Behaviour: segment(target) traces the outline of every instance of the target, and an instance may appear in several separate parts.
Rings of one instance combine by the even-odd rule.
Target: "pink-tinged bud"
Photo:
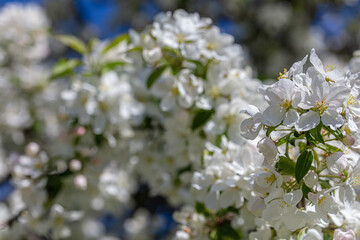
[[[75,132],[76,135],[78,136],[82,136],[86,133],[86,129],[82,126],[81,126],[77,128]]]
[[[355,237],[355,233],[351,230],[350,230],[346,232],[341,231],[340,229],[336,229],[334,233],[333,240],[353,240],[357,239]]]
[[[83,175],[77,175],[76,177],[75,175],[74,181],[75,187],[82,190],[86,190],[87,188],[87,178]]]
[[[70,161],[69,166],[69,167],[72,172],[75,172],[81,170],[82,166],[82,164],[79,160],[75,159],[74,159]]]
[[[347,135],[343,137],[342,141],[343,145],[344,143],[345,145],[350,147],[354,145],[355,141],[356,140],[352,137],[348,135]]]

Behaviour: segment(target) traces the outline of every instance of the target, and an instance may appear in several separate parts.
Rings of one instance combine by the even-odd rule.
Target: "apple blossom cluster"
[[[0,239],[40,239],[44,237],[50,237],[54,239],[109,239],[100,218],[104,212],[121,211],[130,202],[131,194],[137,187],[135,180],[132,176],[132,163],[122,162],[117,157],[124,153],[120,146],[114,151],[110,146],[101,148],[97,146],[105,139],[115,141],[114,135],[119,134],[127,136],[129,131],[128,125],[140,114],[135,109],[126,73],[122,74],[109,73],[103,74],[101,83],[97,83],[97,78],[88,76],[89,82],[83,85],[80,81],[70,84],[68,80],[60,78],[80,64],[80,60],[62,60],[51,70],[46,58],[50,50],[49,46],[50,38],[48,31],[49,23],[42,9],[36,5],[27,5],[9,4],[0,10],[0,24],[3,33],[0,38],[1,51],[0,110],[1,147],[0,154],[0,184],[10,189],[7,197],[1,196]],[[117,116],[108,114],[107,105],[121,109]],[[114,51],[106,60],[114,56],[120,61],[122,52]],[[87,108],[74,117],[75,110],[87,103]],[[105,116],[111,118],[111,126],[103,125]],[[76,102],[77,95],[83,97],[83,103]],[[89,56],[84,61],[84,65],[89,65]],[[96,105],[99,98],[102,106]],[[96,111],[98,118],[93,118]],[[104,133],[104,136],[98,136],[99,133]],[[124,106],[120,106],[119,99]],[[113,99],[119,97],[118,101]]]
[[[152,193],[165,195],[175,205],[185,202],[191,202],[192,197],[189,190],[193,173],[205,166],[201,159],[206,143],[219,145],[222,137],[229,140],[224,140],[240,148],[246,144],[244,140],[240,135],[239,125],[244,118],[237,113],[249,103],[256,104],[261,104],[261,96],[255,92],[260,82],[252,78],[251,69],[246,66],[244,53],[241,47],[235,43],[231,36],[223,33],[215,26],[211,25],[211,19],[200,18],[198,14],[189,14],[180,9],[172,13],[159,14],[155,19],[155,23],[148,27],[144,33],[129,32],[132,43],[142,50],[132,53],[139,55],[133,59],[141,59],[135,65],[141,68],[137,70],[139,77],[133,79],[134,90],[137,99],[141,99],[146,107],[145,115],[153,133],[138,131],[138,138],[143,147],[137,156],[140,163],[137,168],[143,180],[150,184]],[[156,177],[149,169],[157,171]]]
[[[223,33],[207,18],[180,10],[157,15],[154,22],[141,32],[131,30],[126,34],[104,41],[93,39],[88,44],[73,36],[57,35],[52,37],[80,54],[81,58],[61,59],[51,68],[46,63],[49,47],[48,21],[41,8],[33,5],[9,5],[0,11],[0,23],[3,33],[0,37],[0,138],[0,183],[8,185],[13,189],[0,205],[0,239],[153,239],[164,219],[136,205],[134,196],[145,183],[152,195],[160,195],[177,210],[173,217],[179,226],[171,238],[179,240],[196,239],[218,240],[223,239],[355,239],[360,236],[359,167],[359,81],[357,55],[351,60],[348,74],[333,67],[324,67],[313,49],[310,54],[311,67],[304,72],[307,56],[280,75],[279,80],[271,85],[261,85],[247,65],[245,52],[230,35]],[[103,224],[110,213],[112,217],[122,218],[121,238]]]
[[[268,239],[272,236],[287,239],[298,237],[302,239],[326,239],[332,236],[336,239],[354,239],[360,235],[358,194],[359,190],[359,137],[358,105],[359,93],[358,82],[360,81],[358,73],[344,72],[332,66],[325,67],[312,48],[309,59],[312,66],[304,71],[308,56],[293,64],[291,68],[281,73],[278,81],[271,85],[264,85],[258,89],[263,95],[269,106],[263,111],[259,111],[254,105],[243,111],[251,116],[241,124],[244,138],[254,139],[262,128],[266,131],[266,136],[258,142],[258,149],[264,156],[263,166],[251,174],[251,182],[253,193],[248,203],[248,209],[262,221],[257,221],[257,231],[251,234],[257,236],[261,239]]]

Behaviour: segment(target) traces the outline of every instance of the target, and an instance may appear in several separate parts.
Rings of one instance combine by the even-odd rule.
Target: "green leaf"
[[[325,144],[327,151],[332,153],[337,152],[344,152],[342,150],[336,147],[329,144]]]
[[[240,234],[232,228],[232,227],[230,222],[223,222],[218,229],[217,233],[218,237],[219,240],[238,240],[242,238]]]
[[[62,181],[62,177],[60,175],[56,174],[57,175],[49,175],[47,181],[45,188],[47,192],[49,202],[50,201],[52,201],[57,195],[60,191],[62,187],[63,183]]]
[[[107,62],[106,65],[105,63],[103,67],[107,70],[111,70],[115,68],[116,67],[125,65],[126,63],[122,61],[116,61],[112,62]]]
[[[85,43],[81,40],[78,38],[74,36],[68,35],[56,35],[55,37],[64,44],[69,47],[78,52],[82,54],[84,54],[87,52],[87,48]]]
[[[281,141],[276,142],[276,146],[280,146],[288,141],[288,139],[287,138],[283,138],[281,139],[279,140]]]
[[[103,54],[107,52],[111,49],[115,47],[120,43],[125,40],[129,40],[129,36],[128,34],[125,34],[118,36],[112,41],[111,41],[103,51],[102,54],[103,52]]]
[[[312,151],[307,150],[303,152],[302,152],[298,158],[295,167],[295,177],[298,183],[300,183],[300,182],[307,173],[309,170],[311,166],[313,160],[313,156]]]
[[[304,197],[307,198],[308,198],[308,193],[311,192],[313,191],[309,188],[309,187],[304,184],[302,186],[302,192]]]
[[[146,84],[148,89],[151,88],[151,87],[161,75],[167,67],[167,65],[164,65],[157,67],[149,76],[147,80],[147,83]]]
[[[60,59],[52,69],[50,78],[53,79],[67,76],[73,73],[73,70],[77,67],[81,65],[81,61],[78,59],[74,59],[68,60],[64,59]]]
[[[306,232],[307,228],[308,227],[305,227],[301,229],[298,235],[298,240],[302,240]]]
[[[323,190],[324,189],[330,189],[332,186],[329,181],[330,180],[325,180],[319,179],[319,181],[318,179],[319,183]]]
[[[293,146],[295,146],[295,142],[297,138],[293,137],[294,138],[290,138],[289,143]]]
[[[289,158],[288,158],[284,156],[280,156],[277,164],[278,168],[284,172],[285,173],[289,175],[294,175],[295,171],[295,167],[296,163]]]
[[[306,143],[302,142],[300,142],[298,143],[300,150],[300,152],[302,152],[306,150],[307,148],[307,147]]]
[[[310,133],[310,131],[306,132],[305,134],[307,142],[312,144],[315,145],[316,145],[317,142],[316,141],[312,136]]]
[[[266,136],[269,137],[272,131],[276,129],[276,127],[268,127],[267,131],[266,132]]]
[[[213,113],[213,110],[199,110],[194,117],[194,118],[192,122],[192,130],[194,130],[203,125],[210,119]]]
[[[323,138],[321,134],[322,124],[320,124],[322,123],[318,124],[316,128],[314,128],[309,131],[311,136],[316,140],[321,143],[325,143]]]
[[[210,211],[206,208],[204,204],[199,202],[196,202],[195,204],[195,208],[196,212],[205,216],[209,216],[211,215]]]

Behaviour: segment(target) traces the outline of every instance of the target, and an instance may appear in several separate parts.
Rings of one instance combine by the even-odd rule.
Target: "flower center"
[[[283,73],[279,72],[279,76],[278,79],[283,79],[287,78],[287,75],[288,73],[286,68],[285,67]]]
[[[179,91],[177,87],[173,87],[172,86],[171,91],[174,96],[178,96],[179,95]]]
[[[352,94],[350,94],[350,96],[347,101],[347,105],[348,105],[351,106],[349,105],[357,106],[357,98],[356,100]]]
[[[185,41],[185,34],[183,33],[179,33],[175,36],[177,37],[177,41],[180,43],[184,43]]]
[[[210,42],[208,42],[207,47],[209,50],[214,51],[217,47],[218,46],[214,43]]]
[[[321,204],[325,199],[327,197],[323,196],[322,197],[318,199],[318,205],[322,205]]]
[[[282,104],[281,102],[280,106],[286,109],[290,108],[292,104],[292,100],[284,99],[281,100]]]
[[[317,101],[316,104],[319,111],[319,113],[321,116],[328,107],[325,102],[324,99],[321,99],[321,101]]]
[[[266,183],[271,183],[275,181],[275,177],[276,176],[272,175],[268,177],[265,177]]]
[[[214,98],[218,97],[220,94],[218,87],[214,86],[212,86],[210,90],[210,91],[209,95]]]

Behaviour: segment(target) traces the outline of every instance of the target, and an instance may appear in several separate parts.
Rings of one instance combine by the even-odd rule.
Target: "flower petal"
[[[344,120],[342,116],[336,111],[331,109],[327,109],[322,115],[321,118],[322,122],[325,126],[329,126],[332,130],[335,130],[340,127],[344,124]]]
[[[263,123],[264,124],[268,126],[276,126],[280,124],[285,117],[286,112],[285,109],[277,105],[270,105],[264,112],[261,119]]]
[[[318,71],[322,74],[325,74],[324,68],[322,63],[321,61],[315,52],[315,48],[311,49],[310,57],[310,61],[316,69]]]
[[[298,124],[295,126],[297,131],[307,131],[316,127],[320,122],[320,117],[318,112],[310,111],[309,112],[302,114],[300,117]]]
[[[284,125],[288,127],[292,127],[293,126],[297,123],[299,119],[299,115],[296,110],[292,109],[290,109],[286,114],[285,118],[283,122]]]

